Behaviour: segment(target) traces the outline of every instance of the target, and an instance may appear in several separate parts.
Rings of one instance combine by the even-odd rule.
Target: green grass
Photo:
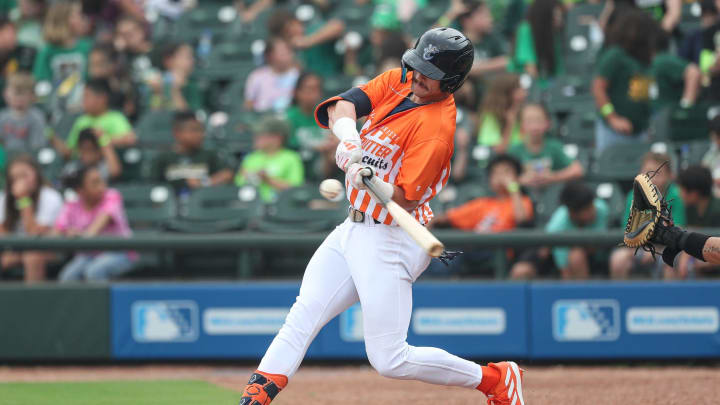
[[[205,381],[193,380],[153,380],[151,381],[114,381],[92,382],[36,383],[0,383],[0,405],[136,405],[237,405],[241,393],[232,391],[216,386]]]

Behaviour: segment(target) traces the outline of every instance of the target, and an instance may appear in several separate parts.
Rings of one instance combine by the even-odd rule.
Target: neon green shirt
[[[481,117],[481,122],[478,134],[478,144],[486,146],[494,146],[500,144],[502,140],[502,129],[498,120],[495,116],[489,113],[483,113]],[[511,131],[510,143],[509,146],[510,146],[522,143],[522,137],[517,122]]]
[[[255,151],[246,156],[242,161],[241,168],[249,174],[256,174],[264,170],[269,177],[283,181],[288,183],[292,186],[299,186],[303,184],[304,180],[304,170],[302,161],[300,156],[297,152],[287,149],[282,149],[270,155],[261,151]],[[264,202],[272,202],[276,196],[276,190],[269,184],[263,182],[258,185],[259,194]],[[239,186],[253,182],[249,179],[242,175],[242,171],[239,171],[235,178],[235,184]]]
[[[116,111],[109,110],[102,115],[95,117],[85,114],[81,116],[76,120],[71,129],[66,144],[69,149],[76,149],[78,137],[81,131],[87,128],[94,128],[101,131],[112,139],[120,138],[128,133],[132,131],[132,127],[126,117],[121,113]]]

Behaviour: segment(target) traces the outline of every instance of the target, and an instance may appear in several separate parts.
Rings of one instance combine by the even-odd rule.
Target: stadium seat
[[[572,113],[560,127],[558,132],[563,143],[573,143],[578,145],[582,148],[589,148],[594,145],[595,137],[595,127],[596,115],[593,109],[592,111],[580,111]]]
[[[63,166],[63,159],[61,155],[56,152],[52,147],[45,147],[35,151],[35,158],[40,168],[44,178],[54,185],[59,183],[61,171]]]
[[[593,163],[589,174],[592,180],[601,181],[627,181],[632,180],[639,171],[641,167],[643,155],[647,153],[651,148],[650,144],[637,143],[632,145],[620,144],[613,145],[604,150]]]
[[[609,226],[613,228],[625,226],[621,223],[625,211],[626,199],[626,193],[624,193],[620,185],[614,182],[606,182],[590,181],[585,183],[595,190],[597,198],[604,200],[607,204],[609,209]]]
[[[325,78],[323,84],[323,92],[326,97],[331,97],[339,94],[353,87],[353,78],[348,76],[339,75]]]
[[[52,123],[51,128],[53,129],[54,135],[63,140],[67,139],[72,128],[77,118],[82,114],[78,113],[67,113],[62,115],[56,123]]]
[[[320,195],[317,184],[309,184],[293,188],[280,192],[275,203],[269,205],[264,216],[257,224],[258,229],[265,232],[282,233],[295,233],[325,231],[332,228],[343,221],[347,214],[347,202],[343,200],[339,202],[331,202],[326,200]]]
[[[708,138],[709,131],[708,124],[708,104],[700,103],[688,108],[683,108],[679,106],[672,107],[669,114],[669,128],[670,130],[668,139],[672,141],[683,141],[683,142]]]
[[[170,186],[161,184],[144,184],[142,185],[118,185],[114,187],[123,195],[124,204],[128,220],[133,229],[157,229],[165,225],[168,221],[176,216],[177,210],[177,204],[175,195],[173,190]]]
[[[240,188],[233,186],[215,186],[196,189],[192,193],[189,200],[187,214],[182,218],[171,220],[167,226],[171,230],[192,233],[210,233],[244,229],[252,219],[258,217],[261,213],[261,204],[257,190],[251,186],[247,186]]]
[[[466,203],[476,198],[485,197],[491,194],[491,193],[488,187],[482,183],[468,183],[457,186],[456,196],[454,200],[449,204],[452,207],[456,207]]]
[[[247,77],[240,77],[231,83],[223,88],[217,87],[215,89],[211,88],[208,95],[208,101],[211,102],[213,98],[217,100],[216,109],[230,112],[238,110],[240,107],[244,107],[244,103],[242,102],[245,98],[245,88]],[[212,95],[214,91],[216,95]]]
[[[227,4],[222,4],[214,2],[203,1],[198,3],[198,6],[183,13],[174,26],[174,37],[184,41],[195,42],[199,38],[207,32],[215,38],[228,36],[228,34],[235,21],[235,16],[233,16],[234,9]]]
[[[139,145],[143,146],[160,147],[168,147],[174,143],[172,132],[172,121],[174,113],[171,111],[149,111],[140,118],[136,126],[136,130]]]
[[[253,136],[253,126],[262,118],[260,114],[250,111],[239,111],[232,114],[224,124],[216,126],[209,126],[205,141],[207,146],[233,154],[238,153],[246,153],[252,150]]]
[[[140,182],[149,177],[149,168],[158,152],[147,148],[130,147],[128,148],[117,148],[116,151],[119,158],[122,164],[122,173],[118,181],[124,183],[135,183]]]
[[[539,188],[529,188],[528,193],[534,204],[534,221],[537,226],[544,227],[552,215],[556,208],[560,205],[559,200],[559,196],[564,184],[554,184],[547,187]]]

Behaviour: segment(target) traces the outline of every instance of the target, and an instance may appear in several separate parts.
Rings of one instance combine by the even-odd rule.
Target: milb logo
[[[197,340],[199,333],[198,310],[197,304],[193,301],[177,300],[170,301],[137,301],[132,304],[131,315],[132,334],[135,341],[143,343],[166,342],[191,342]]]
[[[553,336],[556,341],[613,341],[618,339],[620,332],[620,326],[619,305],[618,301],[609,299],[585,299],[583,300],[559,300],[554,303],[552,309]]]

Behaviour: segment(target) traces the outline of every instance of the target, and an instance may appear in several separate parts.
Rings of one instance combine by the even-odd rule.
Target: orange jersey
[[[359,88],[368,96],[371,103],[371,110],[360,132],[363,154],[361,163],[373,167],[377,175],[387,182],[398,186],[404,191],[406,200],[419,201],[418,207],[412,212],[421,225],[428,223],[434,215],[428,203],[445,185],[450,175],[450,162],[452,157],[456,118],[456,108],[452,95],[440,101],[420,106],[388,116],[411,92],[412,72],[408,72],[407,82],[401,84],[401,69],[397,68],[383,73]],[[369,214],[378,221],[387,225],[397,225],[392,217],[382,205],[373,200],[366,191],[354,188],[346,177],[345,184],[349,201],[354,208]],[[315,110],[317,124],[327,129],[326,104],[342,98],[336,96],[320,104]],[[319,110],[325,113],[321,120]]]
[[[487,197],[483,198],[477,198],[447,212],[447,218],[454,227],[459,229],[481,233],[509,231],[517,227],[517,223],[515,219],[512,199],[508,198],[498,198]],[[530,213],[533,212],[532,202],[528,196],[522,196],[522,203],[526,211]]]

